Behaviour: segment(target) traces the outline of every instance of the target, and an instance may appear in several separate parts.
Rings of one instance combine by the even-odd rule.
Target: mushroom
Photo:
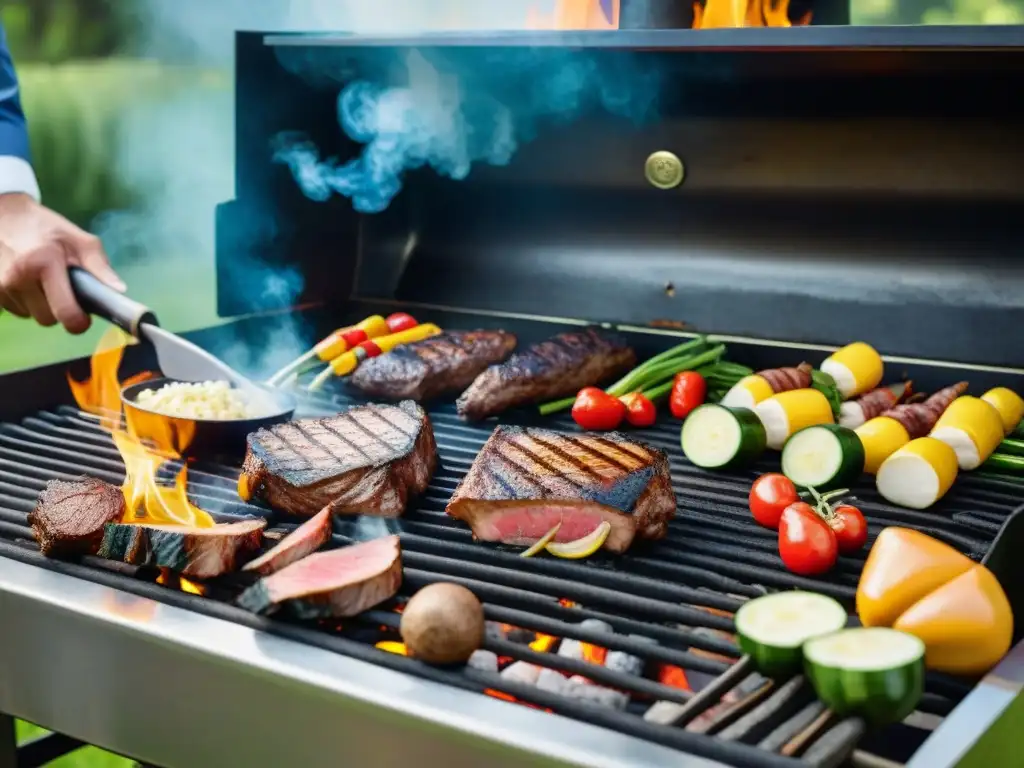
[[[464,587],[451,583],[436,583],[424,587],[409,600],[402,614],[400,629],[401,636],[411,657],[433,664],[450,664],[466,662],[475,650],[480,648],[484,640],[485,623],[482,605],[473,593]]]

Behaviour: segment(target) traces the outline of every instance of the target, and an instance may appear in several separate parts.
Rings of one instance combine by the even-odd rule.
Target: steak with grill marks
[[[120,488],[94,478],[82,477],[71,481],[49,480],[39,496],[36,507],[27,517],[43,554],[47,556],[61,556],[95,554],[101,543],[106,524],[119,522],[126,509],[124,496]]]
[[[350,385],[371,396],[392,399],[430,400],[444,394],[463,391],[487,367],[508,357],[516,345],[516,336],[504,331],[477,330],[448,332],[419,342],[399,346],[381,356],[363,361],[347,381]]]
[[[569,435],[548,430],[499,426],[489,439],[448,503],[447,513],[468,523],[477,539],[516,545],[531,545],[560,523],[555,542],[569,542],[590,534],[605,520],[612,526],[604,547],[616,553],[627,550],[636,536],[646,539],[662,539],[677,508],[666,455],[661,451],[619,433]]]
[[[621,337],[589,328],[581,331],[562,333],[512,356],[504,363],[488,367],[457,400],[457,413],[466,421],[480,420],[500,413],[512,407],[574,395],[583,387],[597,384],[631,369],[636,363],[636,354]]]
[[[423,409],[411,400],[395,405],[364,404],[332,417],[294,421],[262,429],[249,435],[247,452],[239,481],[239,491],[243,498],[263,498],[271,507],[298,515],[311,516],[328,506],[335,513],[397,517],[403,514],[409,498],[425,490],[437,465],[436,446],[430,421]]]

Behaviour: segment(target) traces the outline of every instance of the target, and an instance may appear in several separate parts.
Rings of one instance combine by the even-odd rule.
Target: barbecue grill
[[[805,29],[438,36],[412,39],[242,33],[237,36],[236,198],[217,210],[218,303],[228,324],[189,335],[215,354],[242,340],[256,346],[299,318],[312,338],[368,315],[402,308],[445,328],[503,328],[518,334],[521,346],[570,327],[598,322],[626,334],[642,359],[700,331],[720,335],[732,360],[757,368],[822,360],[836,346],[862,338],[886,354],[888,377],[904,373],[926,392],[966,378],[975,392],[999,384],[1024,391],[1022,287],[1023,119],[1008,108],[1023,82],[1024,52],[1018,28],[812,28]],[[930,674],[919,709],[903,723],[876,733],[857,718],[831,718],[800,679],[781,685],[755,676],[729,637],[731,614],[745,599],[794,586],[832,595],[850,607],[866,552],[845,558],[825,578],[799,578],[781,567],[773,535],[755,526],[745,506],[750,481],[778,463],[771,457],[747,472],[708,474],[688,464],[679,450],[678,424],[667,419],[637,436],[668,452],[680,510],[665,540],[581,562],[520,558],[515,551],[473,542],[468,528],[444,515],[444,505],[495,424],[463,425],[448,401],[429,406],[442,463],[428,490],[399,521],[336,520],[335,546],[389,532],[401,535],[405,580],[398,599],[341,624],[304,624],[256,617],[234,606],[231,578],[193,594],[149,569],[87,557],[72,563],[39,554],[25,519],[46,480],[86,474],[120,484],[124,465],[97,417],[74,407],[61,364],[5,376],[0,410],[0,710],[65,733],[14,752],[13,739],[0,740],[0,765],[38,765],[84,740],[155,765],[397,764],[418,759],[449,765],[732,766],[954,766],[1006,744],[1024,678],[1024,644],[980,682]],[[462,181],[418,168],[383,212],[362,216],[342,197],[311,201],[272,154],[282,132],[304,131],[325,157],[352,158],[360,148],[337,130],[338,89],[359,79],[401,86],[412,50],[430,66],[511,103],[567,67],[589,79],[572,87],[580,102],[571,120],[539,115],[535,134],[504,167],[481,163]],[[498,658],[581,675],[624,696],[615,707],[581,701],[491,669],[431,667],[393,651],[401,605],[420,587],[440,580],[465,584],[482,599],[490,625],[486,646]],[[1020,611],[1023,579],[1012,561],[1024,538],[1024,480],[977,471],[961,478],[940,505],[921,513],[887,505],[867,483],[856,489],[874,538],[885,525],[912,525],[991,565]],[[189,495],[221,521],[263,515],[276,536],[296,522],[237,498],[237,467],[205,459],[189,466]],[[263,292],[241,290],[256,264],[298,269],[306,277],[303,295],[276,303]],[[638,675],[552,652],[536,642],[545,636],[638,658]],[[341,386],[301,399],[297,416],[333,413],[359,400]],[[683,183],[654,186],[647,159],[665,151]],[[600,110],[601,88],[651,100],[642,109]],[[572,430],[571,420],[520,410],[502,420]],[[124,377],[154,366],[145,348],[130,347],[120,367]],[[683,670],[687,687],[661,672]]]

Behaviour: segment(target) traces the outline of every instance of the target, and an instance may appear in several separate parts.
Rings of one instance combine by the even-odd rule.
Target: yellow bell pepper
[[[926,645],[926,664],[931,669],[956,674],[980,674],[994,666],[1010,648],[1013,623],[1012,610],[1002,588],[992,573],[949,546],[931,537],[910,529],[890,527],[880,533],[868,557],[857,589],[856,606],[861,622],[866,626],[886,626],[917,636]]]

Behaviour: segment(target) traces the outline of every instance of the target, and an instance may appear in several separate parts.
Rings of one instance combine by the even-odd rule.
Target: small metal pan
[[[161,387],[179,380],[160,377],[150,379],[130,385],[121,391],[121,399],[128,428],[138,437],[149,440],[161,448],[172,448],[182,456],[207,458],[220,456],[226,459],[239,459],[246,451],[247,436],[254,431],[290,420],[295,408],[294,398],[290,394],[260,385],[254,385],[261,389],[270,403],[276,403],[276,407],[265,416],[253,418],[225,420],[191,419],[166,415],[139,405],[136,400],[142,391]]]
[[[69,274],[74,291],[83,309],[116,325],[142,342],[152,345],[164,377],[136,383],[121,390],[121,401],[129,424],[139,437],[150,439],[162,448],[173,448],[180,454],[190,456],[220,456],[235,458],[245,453],[247,435],[259,428],[291,420],[297,405],[294,395],[249,380],[192,343],[160,328],[155,316],[149,308],[110,288],[82,268],[72,267]],[[140,392],[175,382],[211,381],[228,381],[251,402],[257,403],[262,416],[257,418],[230,420],[196,420],[165,415],[142,407],[136,401]]]

